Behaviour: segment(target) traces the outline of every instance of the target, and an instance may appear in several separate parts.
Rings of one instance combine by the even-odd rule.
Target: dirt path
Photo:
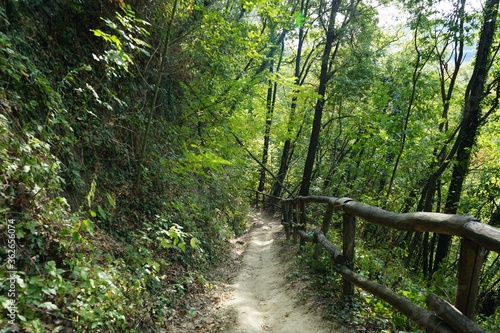
[[[290,256],[283,245],[284,233],[280,223],[258,212],[252,212],[249,217],[250,231],[239,238],[231,240],[232,245],[231,258],[227,263],[221,264],[221,274],[225,281],[208,283],[205,293],[199,297],[194,297],[187,302],[185,313],[174,313],[168,320],[168,328],[159,332],[164,333],[302,333],[343,333],[332,323],[323,319],[313,310],[314,306],[299,299],[296,292],[284,278],[290,267]]]
[[[329,322],[322,319],[305,306],[298,303],[292,290],[287,290],[287,284],[284,278],[287,265],[280,257],[281,247],[278,243],[278,234],[282,229],[280,223],[258,213],[254,213],[250,216],[253,227],[249,234],[245,237],[248,243],[242,257],[242,262],[239,273],[233,280],[230,286],[231,292],[220,305],[220,311],[232,313],[229,317],[231,322],[226,324],[225,333],[258,333],[262,332],[285,333],[331,333],[340,332]]]

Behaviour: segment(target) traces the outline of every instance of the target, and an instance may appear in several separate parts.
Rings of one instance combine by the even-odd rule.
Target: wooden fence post
[[[325,212],[323,219],[321,230],[326,237],[326,235],[329,229],[333,214],[335,208],[333,204],[329,204]],[[316,244],[313,256],[314,259],[317,260],[319,259],[321,252],[321,246],[320,244]]]
[[[298,229],[303,230],[305,233],[307,230],[307,226],[305,205],[304,201],[300,200],[299,204],[300,210],[300,221]],[[306,243],[304,238],[302,237],[300,237],[300,251],[302,251],[305,244]]]
[[[479,282],[485,251],[484,247],[466,238],[462,238],[461,241],[459,262],[458,265],[458,281],[456,295],[456,300],[455,304],[456,308],[469,318],[474,319],[476,308],[477,298],[479,287]]]
[[[297,238],[298,236],[297,231],[297,227],[300,222],[300,204],[294,201],[293,202],[293,220],[292,227],[293,243],[296,244],[297,244]]]
[[[343,254],[346,260],[345,266],[352,270],[353,270],[354,266],[355,242],[355,216],[344,212],[343,217]],[[350,296],[354,295],[354,285],[350,282],[344,279],[343,282],[343,296]]]
[[[290,235],[289,230],[289,216],[290,218],[289,211],[289,207],[290,205],[286,202],[282,201],[281,203],[282,217],[282,222],[284,226],[286,236],[286,240],[289,240]]]

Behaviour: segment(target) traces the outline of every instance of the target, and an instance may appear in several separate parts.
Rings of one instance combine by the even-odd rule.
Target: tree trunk
[[[267,108],[266,116],[265,127],[263,148],[262,157],[261,161],[262,165],[260,173],[258,189],[256,190],[259,192],[263,192],[264,190],[266,178],[266,171],[264,167],[268,166],[267,165],[269,148],[270,140],[270,133],[271,129],[274,106],[273,99],[273,83],[271,79],[269,79],[268,84],[268,88],[266,100],[266,110]],[[271,74],[273,71],[273,66],[272,61],[269,70]]]
[[[476,142],[476,139],[479,132],[481,111],[480,105],[485,97],[485,85],[490,63],[490,50],[491,52],[496,26],[496,18],[498,14],[498,8],[499,0],[487,0],[484,9],[484,19],[477,51],[475,64],[473,72],[465,93],[465,102],[460,131],[457,138],[457,155],[453,167],[452,177],[449,188],[445,206],[445,213],[456,214],[462,191],[462,187],[468,172],[472,153],[472,149]],[[447,257],[451,241],[451,237],[447,235],[440,235],[439,237],[434,264],[434,270],[435,272]]]
[[[270,134],[272,123],[272,119],[276,102],[277,86],[277,82],[272,83],[272,80],[269,80],[268,85],[268,90],[266,100],[266,106],[267,110],[266,117],[266,121],[264,137],[264,142],[262,158],[262,165],[258,189],[258,192],[264,192],[265,185],[266,179],[266,171],[265,167],[267,166],[269,146],[270,144]],[[276,68],[276,72],[279,72],[281,64],[283,54],[284,46],[284,40],[281,40],[281,48],[278,63]],[[273,71],[273,64],[271,60],[270,69],[270,73],[274,72]],[[282,180],[278,182],[282,185]]]
[[[450,76],[448,66],[448,60],[446,52],[449,44],[445,43],[441,48],[437,47],[436,52],[439,62],[440,89],[443,109],[441,117],[441,121],[438,126],[439,132],[444,133],[448,132],[448,116],[450,105],[450,101],[453,94],[456,81],[458,77],[464,56],[464,46],[465,40],[464,33],[465,11],[465,0],[461,0],[457,5],[458,12],[456,27],[456,37],[453,42],[453,50],[454,66]],[[450,162],[447,159],[446,144],[440,150],[436,146],[433,153],[436,162],[432,162],[429,169],[434,170],[427,179],[426,184],[422,191],[417,211],[421,211],[432,212],[435,205],[437,208],[436,212],[439,212],[439,204],[435,202],[435,196],[436,192],[440,193],[440,177],[447,168],[439,167],[444,165],[448,166]],[[423,267],[423,275],[430,277],[429,272],[432,273],[436,234],[433,234],[428,253],[429,258],[424,260],[428,263],[428,267]],[[408,257],[411,258],[412,253],[409,251]],[[452,134],[452,137],[456,134]]]
[[[297,91],[294,91],[294,95],[292,98],[290,109],[290,116],[287,131],[287,137],[284,143],[279,169],[276,182],[274,183],[271,195],[274,197],[280,197],[283,189],[283,184],[288,171],[291,152],[291,133],[297,106],[297,97],[296,95]],[[295,60],[295,65],[294,74],[295,80],[294,84],[299,87],[301,80],[300,73],[301,73],[300,69],[302,54],[302,50],[305,37],[304,28],[302,24],[299,29],[297,48],[297,54]],[[309,7],[309,0],[301,0],[300,10],[306,18]]]
[[[143,133],[140,148],[139,155],[137,159],[137,166],[135,180],[133,189],[133,193],[137,194],[138,193],[141,180],[144,157],[148,141],[151,124],[153,120],[153,115],[157,106],[159,93],[166,64],[166,60],[171,41],[171,32],[178,4],[178,0],[174,0],[173,6],[171,12],[167,25],[167,29],[163,44],[162,50],[160,56],[159,72],[156,76],[154,88],[154,95],[150,107],[146,116],[146,126]]]
[[[311,183],[312,173],[318,145],[321,126],[322,115],[325,101],[326,87],[330,77],[329,72],[331,59],[330,58],[333,45],[336,38],[335,31],[335,21],[337,13],[339,9],[341,0],[334,0],[332,2],[326,35],[326,40],[323,54],[321,64],[320,78],[318,90],[318,94],[319,96],[316,102],[315,111],[307,156],[305,163],[300,192],[300,195],[306,196],[309,195],[309,188]]]

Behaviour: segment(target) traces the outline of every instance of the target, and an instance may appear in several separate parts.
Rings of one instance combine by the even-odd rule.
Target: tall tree
[[[268,160],[270,140],[270,137],[273,115],[276,103],[276,99],[278,84],[277,82],[272,80],[271,76],[268,81],[268,87],[266,99],[266,112],[265,127],[263,149],[262,153],[261,168],[258,189],[257,188],[258,193],[264,192],[266,180],[266,168]],[[278,63],[276,67],[276,72],[279,72],[281,64],[284,46],[284,40],[281,40],[280,50]],[[269,71],[270,75],[274,74],[273,73],[273,63],[271,60]]]
[[[305,76],[307,76],[306,64],[302,64],[302,56],[304,43],[307,35],[308,30],[305,25],[305,21],[308,16],[310,5],[310,0],[301,0],[300,5],[299,12],[296,19],[296,26],[298,27],[297,46],[294,64],[294,84],[296,88],[293,89],[289,115],[289,119],[287,129],[287,136],[284,142],[276,181],[274,182],[271,194],[275,198],[280,197],[283,189],[283,185],[289,168],[289,162],[291,157],[292,143],[292,130],[297,108],[297,100],[298,88],[304,80]]]
[[[437,131],[439,136],[443,138],[448,137],[444,140],[439,140],[433,150],[432,159],[428,168],[431,172],[418,180],[417,190],[421,192],[416,211],[434,211],[434,205],[440,203],[435,199],[441,197],[435,195],[441,191],[441,177],[451,162],[447,155],[448,144],[456,138],[456,131],[449,133],[449,114],[455,90],[464,59],[464,46],[469,37],[465,29],[468,18],[465,10],[466,0],[460,0],[455,3],[453,11],[449,15],[444,15],[432,23],[432,27],[439,26],[447,27],[443,29],[432,28],[431,38],[438,41],[434,47],[435,59],[431,59],[437,64],[439,78],[440,96],[442,109]],[[422,238],[420,233],[415,233],[410,244],[406,261],[409,265],[417,249],[429,249],[428,255],[423,258],[428,264],[423,267],[424,276],[428,276],[429,270],[432,270],[432,265],[436,235],[432,235],[431,244],[421,244]],[[423,242],[427,241],[429,237],[426,233]],[[436,210],[441,209],[436,206]],[[421,29],[425,31],[430,29]],[[420,243],[421,247],[417,248]]]
[[[494,37],[496,32],[499,0],[486,0],[484,7],[484,15],[477,50],[474,68],[473,72],[466,89],[462,118],[458,135],[456,142],[453,148],[457,151],[453,166],[452,177],[449,187],[445,208],[445,213],[453,214],[457,212],[464,182],[469,170],[471,158],[481,124],[483,114],[482,111],[482,103],[489,93],[486,88],[488,74],[496,54],[492,54]],[[451,239],[450,235],[440,235],[439,238],[434,263],[434,271],[438,268],[448,255]]]
[[[448,118],[450,109],[450,105],[462,64],[464,60],[464,47],[467,37],[465,31],[466,18],[465,9],[466,0],[461,0],[456,3],[456,13],[448,26],[449,33],[447,33],[441,47],[438,45],[435,50],[439,63],[439,71],[442,108],[441,120],[439,123],[439,132],[445,134],[448,132]],[[430,170],[436,170],[428,177],[427,182],[423,189],[419,207],[417,210],[432,211],[433,198],[438,186],[439,179],[445,169],[441,167],[436,169],[436,163],[439,165],[447,165],[446,154],[446,145],[440,149],[435,148],[433,153],[435,160]],[[451,57],[446,54],[446,49],[451,45],[452,47]],[[449,67],[448,60],[453,56],[453,63]],[[451,139],[456,135],[453,133]]]
[[[315,110],[310,138],[308,151],[304,167],[300,191],[300,195],[307,196],[309,193],[313,170],[320,134],[322,117],[325,100],[327,84],[331,77],[330,71],[332,64],[332,51],[336,37],[336,18],[341,4],[341,0],[333,0],[331,4],[328,20],[326,23],[326,38],[322,57],[321,58],[321,65],[318,89],[318,96],[315,107]]]

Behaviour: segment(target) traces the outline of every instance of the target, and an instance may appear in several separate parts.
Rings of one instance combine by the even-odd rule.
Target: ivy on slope
[[[191,293],[205,289],[205,277],[213,266],[224,258],[226,239],[245,229],[245,205],[229,180],[242,173],[238,166],[218,156],[209,146],[200,148],[190,144],[193,133],[176,127],[161,119],[155,120],[156,129],[149,157],[142,166],[143,180],[138,194],[131,193],[131,169],[134,139],[130,132],[141,127],[144,116],[131,106],[139,86],[133,76],[121,77],[119,82],[103,82],[104,71],[90,61],[92,53],[81,44],[63,42],[79,40],[81,31],[51,27],[45,44],[40,43],[44,20],[51,15],[33,18],[42,6],[40,2],[8,2],[12,14],[8,20],[4,7],[0,9],[0,49],[0,233],[8,237],[0,237],[0,332],[9,332],[14,328],[28,332],[155,332],[168,327],[175,310],[188,308]],[[97,19],[89,23],[79,1],[56,1],[45,4],[57,14],[52,24],[59,24],[58,20],[81,14],[80,20],[98,29]],[[130,94],[127,102],[116,99],[118,86]],[[14,280],[15,297],[10,296],[11,276]]]
[[[6,261],[8,245],[6,237],[2,237],[0,276],[3,280],[0,301],[4,309],[0,314],[1,332],[7,332],[12,328],[7,317],[9,304],[8,289],[11,268],[8,263],[13,263],[16,273],[17,312],[14,322],[22,331],[43,332],[47,329],[58,332],[68,328],[81,332],[137,331],[164,325],[170,311],[180,304],[191,283],[202,282],[201,277],[189,278],[188,272],[170,259],[177,257],[178,262],[203,261],[199,239],[184,231],[181,226],[165,218],[159,218],[153,223],[147,223],[129,237],[129,246],[112,238],[103,230],[95,225],[98,220],[96,212],[71,212],[66,200],[58,195],[62,182],[58,160],[50,153],[48,144],[27,134],[26,139],[14,134],[8,120],[4,115],[0,115],[0,173],[2,177],[1,214],[6,217],[1,220],[0,233],[7,235],[9,221],[14,221],[15,235],[14,261]],[[172,203],[179,211],[169,217],[186,218],[182,200]],[[4,99],[1,104],[4,112],[9,105]]]

